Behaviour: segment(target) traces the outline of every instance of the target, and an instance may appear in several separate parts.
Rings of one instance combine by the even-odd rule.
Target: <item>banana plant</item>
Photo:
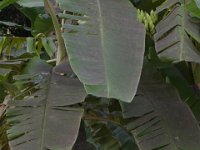
[[[193,22],[193,18],[186,10],[186,2],[168,0],[161,5],[162,1],[152,1],[153,5],[152,9],[159,5],[156,12],[143,9],[138,4],[144,4],[144,0],[134,2],[140,8],[139,12],[129,0],[122,1],[118,0],[56,0],[63,13],[57,13],[49,0],[30,2],[29,0],[15,1],[2,0],[0,4],[0,9],[16,2],[24,8],[30,7],[29,3],[34,3],[34,6],[45,6],[51,18],[57,42],[57,48],[54,40],[50,40],[40,33],[39,37],[23,39],[24,47],[19,46],[22,41],[4,38],[0,43],[1,58],[0,65],[3,79],[11,79],[12,82],[0,82],[6,90],[9,101],[0,110],[4,115],[0,122],[5,126],[0,127],[0,146],[5,149],[18,150],[69,149],[73,149],[78,136],[81,120],[83,119],[85,124],[87,139],[93,146],[89,145],[90,149],[106,149],[113,150],[122,149],[159,150],[163,149],[170,150],[198,150],[200,146],[200,128],[195,116],[199,116],[199,111],[195,111],[195,115],[186,103],[194,91],[192,90],[186,94],[177,95],[172,85],[165,84],[174,77],[166,68],[166,64],[152,61],[149,49],[154,48],[154,44],[159,57],[171,60],[170,65],[174,66],[182,61],[200,63],[198,48],[194,43],[199,44],[199,25]],[[101,105],[93,107],[85,98],[88,94],[93,95],[95,105]],[[56,53],[56,66],[50,66],[51,60],[46,60],[46,56],[53,58]],[[175,86],[180,93],[184,91],[180,87],[180,82],[176,82]],[[184,73],[182,73],[184,84],[189,86]],[[147,36],[153,38],[155,42],[149,43]],[[137,12],[144,15],[142,19],[137,17]],[[162,77],[158,71],[154,71],[155,65],[163,75]],[[41,55],[43,49],[46,62]],[[153,32],[149,32],[150,26]],[[117,105],[119,100],[121,105]],[[114,106],[109,104],[114,102]],[[144,59],[145,64],[143,68]]]
[[[37,86],[40,86],[40,84],[44,84],[41,88],[41,89],[41,93],[38,91],[40,91],[40,89],[36,89],[34,89],[42,95],[36,95],[34,96],[34,92],[32,96],[30,94],[30,99],[26,97],[22,100],[21,101],[13,100],[7,105],[11,106],[7,109],[7,111],[6,115],[11,119],[8,119],[8,122],[11,126],[8,131],[8,136],[10,149],[26,149],[32,143],[34,146],[36,143],[40,143],[37,148],[35,147],[32,148],[35,149],[41,149],[48,148],[46,149],[58,148],[65,149],[67,145],[69,149],[71,149],[75,141],[75,138],[77,135],[77,133],[73,133],[74,137],[70,141],[72,142],[66,143],[63,142],[63,143],[65,145],[61,146],[58,144],[52,143],[53,141],[56,142],[56,138],[58,139],[58,135],[57,138],[55,135],[55,139],[50,139],[51,136],[45,134],[50,132],[48,130],[53,130],[52,133],[57,129],[53,129],[55,127],[49,126],[47,125],[51,125],[48,122],[46,127],[46,122],[48,119],[45,112],[57,109],[61,110],[62,104],[57,107],[60,107],[61,108],[56,108],[56,105],[49,108],[45,107],[47,106],[45,103],[53,102],[53,101],[48,99],[48,91],[47,87],[45,89],[45,84],[42,81],[38,83]],[[134,10],[134,8],[128,1],[124,3],[123,9],[129,8],[128,9],[126,14],[131,16],[128,17],[132,17],[136,18],[134,20],[130,22],[126,21],[125,24],[127,24],[131,27],[130,25],[136,25],[136,27],[141,27],[140,28],[143,33],[141,36],[142,36],[144,40],[145,35],[145,31],[143,26],[139,23],[137,22],[136,17],[136,13],[132,9]],[[30,125],[29,118],[31,115],[35,116],[35,115],[30,113],[34,113],[35,107],[36,107],[39,109],[35,111],[39,113],[37,114],[41,114],[40,117],[37,115],[36,114],[36,119],[42,118],[37,122],[37,123],[33,121],[30,130],[25,131],[24,128],[26,123],[25,122],[21,123],[16,123],[22,119],[23,119],[22,115],[23,111],[25,116],[24,117],[28,119],[26,120]],[[131,37],[133,36],[132,40],[128,40],[130,41],[126,43],[128,44],[127,46],[123,45],[121,47],[118,51],[120,52],[122,49],[126,48],[128,52],[130,46],[130,49],[133,45],[132,41],[134,41],[134,36],[133,32],[137,29],[133,30],[130,28],[131,29],[127,30],[124,29],[124,30],[128,35],[129,30],[131,31],[133,33],[128,36]],[[139,68],[136,68],[137,74],[137,78],[135,82],[137,83],[139,79],[140,70],[143,60],[142,62],[142,57],[140,60],[140,64]],[[54,14],[52,13],[51,6],[47,0],[46,4],[49,5],[49,10],[50,14],[52,17],[53,19]],[[141,50],[140,55],[142,56],[144,52],[144,45],[141,44],[141,46],[139,44],[138,47],[139,48],[141,47]],[[38,97],[45,94],[46,93],[47,94],[46,98],[38,99],[38,102],[36,102],[36,98],[35,97]],[[27,76],[22,75],[23,78],[19,78],[22,80],[26,80],[24,81],[27,85],[28,80],[29,81],[30,76],[27,77],[27,79],[23,79]],[[78,116],[79,120],[77,123],[76,128],[80,123],[80,117],[82,113],[79,113],[81,114],[76,117],[75,116],[76,120]],[[23,109],[26,109],[26,107],[33,107],[33,109],[30,109],[29,113]],[[42,130],[35,130],[39,125],[41,125],[45,128],[42,128]],[[34,101],[40,105],[36,106],[37,104],[35,104],[28,106],[28,105],[32,103],[31,101],[35,102]],[[80,98],[76,96],[78,102],[81,102],[85,99],[78,99]],[[136,59],[137,58],[136,55],[131,55],[130,59],[130,61],[132,57]],[[28,45],[31,45],[32,40],[30,39],[28,39],[28,40],[30,44]],[[14,45],[14,41],[13,44],[9,47],[9,51]],[[133,97],[134,93],[130,95],[132,96],[129,98],[129,102],[132,98],[131,97]],[[123,32],[123,29],[123,28],[118,27],[121,32]],[[69,135],[71,136],[73,134],[67,134],[63,132],[63,135]],[[38,74],[38,72],[44,72],[41,70],[36,69]],[[120,6],[118,2],[116,3],[115,1],[117,7],[119,7]],[[98,54],[100,51],[104,51],[106,50],[96,49],[99,51]],[[12,118],[13,113],[16,114],[14,118]],[[77,132],[78,130],[78,128],[75,129],[77,130],[72,129],[72,130]],[[44,81],[45,82],[50,82],[52,81],[50,80],[45,81],[45,78]],[[57,72],[60,74],[65,74],[62,72]],[[27,69],[28,68],[32,68],[32,67],[28,65]],[[43,116],[41,111],[44,111],[44,115]],[[24,133],[30,133],[30,136],[26,134]],[[104,38],[100,36],[97,38],[101,38],[103,39]],[[132,75],[134,72],[130,70]],[[68,104],[70,105],[75,104],[74,101],[72,104]],[[28,47],[28,51],[29,50],[32,48]],[[56,23],[54,21],[54,25],[56,26]],[[43,107],[41,104],[41,103],[44,103]],[[43,43],[45,48],[46,48],[44,42]],[[100,30],[100,28],[97,28],[97,30]],[[138,34],[135,36],[139,36],[139,32]],[[31,60],[30,63],[31,64],[33,64]],[[44,74],[48,74],[46,71]],[[99,78],[105,78],[103,76]],[[52,83],[53,85],[58,83]],[[126,64],[130,66],[131,67],[127,62]],[[65,98],[64,94],[62,97]],[[59,91],[62,89],[60,88],[58,91]],[[65,88],[61,88],[64,90],[65,90]],[[17,132],[12,132],[15,130]],[[53,81],[51,82],[56,82],[57,81]],[[66,105],[64,104],[63,104],[64,107]],[[48,115],[50,117],[51,115],[52,114]],[[32,132],[33,129],[35,132]],[[102,11],[101,9],[99,13]],[[117,20],[115,21],[119,21],[121,20]],[[4,42],[2,45],[4,46]],[[116,48],[116,46],[112,48]],[[76,101],[74,98],[72,99]],[[21,104],[18,102],[22,102]],[[78,110],[74,108],[74,109],[78,111]],[[73,126],[75,125],[71,125],[69,126]],[[16,130],[16,128],[18,129],[20,130]],[[69,130],[67,132],[71,130],[69,128]],[[100,66],[101,64],[97,65]],[[44,67],[40,67],[43,68],[44,70]],[[26,112],[28,113],[29,114],[26,114]],[[26,117],[25,117],[27,115],[29,116]],[[64,124],[68,123],[66,122],[67,123],[62,123]],[[68,139],[70,138],[65,137]],[[55,19],[52,20],[55,21]],[[56,35],[58,33],[57,31]],[[116,34],[120,32],[115,33]],[[100,61],[101,63],[103,62],[101,61]],[[16,79],[16,78],[17,77],[13,78]],[[32,82],[33,78],[32,80],[30,80]],[[128,83],[128,82],[129,81],[125,82]],[[47,142],[47,143],[45,142],[46,140]],[[98,7],[98,2],[97,5]],[[93,18],[95,17],[94,15]],[[56,31],[58,30],[57,28]],[[125,33],[124,36],[125,38]],[[39,77],[41,76],[40,74]],[[133,89],[135,88],[134,86]],[[71,94],[70,95],[73,97]],[[64,110],[63,113],[65,112]],[[50,142],[48,141],[51,140]],[[25,142],[28,141],[30,142]],[[33,95],[33,99],[32,97]],[[34,135],[34,139],[33,137]]]

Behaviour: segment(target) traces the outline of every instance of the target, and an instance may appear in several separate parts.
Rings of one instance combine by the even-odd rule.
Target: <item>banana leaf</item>
[[[58,15],[62,18],[66,18],[73,21],[71,25],[68,20],[63,26],[64,32],[63,35],[67,49],[71,66],[74,71],[82,83],[83,83],[88,94],[92,94],[101,97],[115,98],[129,103],[134,98],[139,80],[143,62],[143,58],[145,47],[145,29],[143,25],[137,21],[137,15],[136,10],[128,0],[85,0],[58,0],[61,9],[73,13],[62,14]]]
[[[180,99],[173,87],[165,83],[160,74],[156,70],[153,66],[147,63],[143,71],[137,94],[132,103],[121,103],[124,118],[126,118],[127,122],[126,127],[128,131],[130,131],[135,138],[138,146],[140,150],[199,150],[200,146],[200,128],[197,121],[189,107]]]
[[[160,57],[172,60],[176,62],[183,61],[193,62],[200,63],[200,53],[194,45],[192,41],[192,39],[196,40],[199,44],[200,43],[199,32],[199,25],[193,21],[192,17],[189,14],[185,9],[185,2],[183,2],[179,0],[168,0],[168,1],[159,7],[157,9],[158,12],[162,11],[166,9],[170,12],[160,21],[156,27],[155,41],[156,50]]]
[[[11,150],[38,150],[51,149],[68,150],[72,149],[77,137],[82,116],[84,111],[78,104],[84,101],[86,94],[83,86],[77,78],[70,77],[73,73],[68,64],[63,64],[51,70],[44,62],[45,61],[33,60],[35,61],[30,61],[26,71],[30,73],[26,76],[30,79],[30,74],[35,75],[37,81],[34,86],[36,90],[31,95],[27,95],[24,99],[17,99],[9,101],[9,107],[6,113],[8,123],[10,127],[7,132],[8,137],[9,141],[9,145]],[[25,79],[26,75],[23,75],[23,79]],[[62,75],[65,74],[66,76]]]

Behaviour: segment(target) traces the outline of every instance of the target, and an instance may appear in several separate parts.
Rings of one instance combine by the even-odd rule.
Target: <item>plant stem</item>
[[[63,60],[63,59],[67,57],[67,53],[64,42],[64,39],[63,39],[61,30],[60,25],[57,18],[56,14],[50,1],[48,0],[44,0],[44,3],[47,8],[48,11],[51,17],[54,27],[57,41],[58,41],[58,47],[57,52],[56,65],[60,64]]]

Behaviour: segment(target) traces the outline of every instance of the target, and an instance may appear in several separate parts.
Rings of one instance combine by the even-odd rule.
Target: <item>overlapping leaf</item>
[[[157,11],[161,11],[165,9],[170,9],[170,10],[169,14],[164,17],[162,21],[159,22],[156,28],[157,32],[155,36],[156,49],[160,57],[163,57],[177,61],[187,61],[200,63],[200,54],[198,50],[196,49],[191,40],[191,38],[195,39],[198,42],[200,42],[199,25],[192,21],[192,19],[189,15],[187,11],[185,11],[184,6],[185,4],[181,2],[178,0],[169,0],[157,9],[159,10]]]
[[[83,82],[88,93],[94,95],[103,97],[116,98],[127,102],[131,101],[135,94],[140,76],[143,61],[145,32],[144,26],[137,22],[136,14],[136,10],[128,0],[123,1],[119,0],[71,0],[67,1],[63,0],[59,0],[60,7],[63,9],[73,13],[73,15],[67,14],[61,14],[59,17],[71,19],[74,24],[64,24],[63,28],[65,29],[64,36],[65,43],[68,51],[69,58],[72,68],[82,82]]]
[[[170,86],[165,84],[161,79],[158,73],[154,69],[151,65],[147,65],[143,71],[143,72],[137,95],[131,104],[127,104],[123,103],[122,106],[124,117],[128,119],[127,129],[132,133],[135,138],[137,143],[140,150],[163,150],[161,149],[170,150],[198,150],[200,146],[200,129],[198,123],[195,118],[188,106],[181,101],[176,92],[174,88]]]
[[[66,68],[62,69],[63,71],[67,68],[66,72],[60,72],[60,68],[54,68],[52,73],[48,72],[49,68],[40,61],[34,61],[35,65],[31,65],[36,69],[31,69],[29,65],[30,74],[38,74],[38,84],[35,85],[36,91],[31,95],[21,100],[14,100],[9,103],[9,108],[6,114],[8,117],[8,123],[11,124],[11,128],[8,130],[9,144],[11,150],[32,150],[57,149],[62,150],[71,149],[77,138],[78,132],[83,111],[80,107],[76,106],[77,103],[82,103],[86,94],[84,88],[77,78],[70,78],[70,75],[72,72],[67,64],[61,65]],[[66,74],[66,77],[61,75]],[[25,81],[25,76],[23,76],[23,77]],[[30,75],[27,77],[30,78]]]
[[[155,67],[159,70],[167,81],[169,83],[173,85],[176,89],[181,99],[190,107],[193,112],[195,116],[198,121],[200,120],[200,109],[199,111],[200,103],[200,98],[198,95],[198,94],[196,87],[192,84],[194,84],[193,78],[197,75],[198,77],[198,69],[195,69],[193,76],[191,76],[191,71],[189,68],[190,66],[186,63],[188,62],[183,62],[176,64],[172,64],[167,62],[163,62],[158,58],[156,53],[154,49],[151,49],[150,52],[151,63],[153,63]]]

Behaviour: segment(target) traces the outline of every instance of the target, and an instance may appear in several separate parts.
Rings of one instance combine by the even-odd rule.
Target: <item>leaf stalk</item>
[[[49,0],[44,0],[44,3],[46,7],[48,12],[50,15],[51,16],[55,31],[57,42],[58,40],[58,46],[56,60],[56,65],[58,65],[67,57],[67,53],[66,48],[64,43],[64,39],[63,39],[60,25],[58,21],[58,19],[51,3]]]

